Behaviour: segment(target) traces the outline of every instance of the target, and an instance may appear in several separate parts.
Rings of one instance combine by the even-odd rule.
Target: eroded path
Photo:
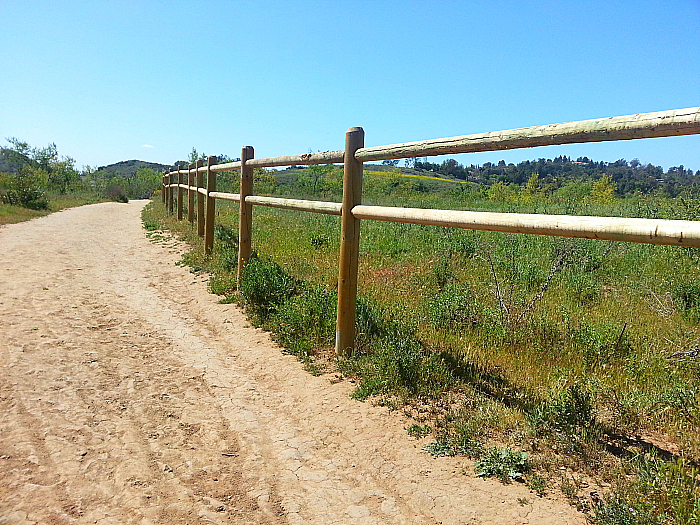
[[[352,384],[332,384],[327,377],[311,377],[293,357],[283,355],[265,333],[252,328],[234,306],[221,304],[207,292],[205,280],[174,264],[179,258],[179,247],[148,242],[140,225],[140,211],[145,201],[106,203],[67,210],[37,220],[0,228],[0,524],[52,524],[85,523],[112,524],[298,524],[372,524],[585,523],[583,517],[562,501],[536,498],[524,486],[474,478],[470,462],[456,458],[431,458],[405,431],[406,422],[396,413],[348,398]]]

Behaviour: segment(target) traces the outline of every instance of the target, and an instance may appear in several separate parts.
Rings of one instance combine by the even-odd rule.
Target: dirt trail
[[[562,501],[536,497],[520,484],[506,485],[473,477],[471,462],[457,458],[431,458],[405,431],[406,422],[399,414],[348,398],[352,385],[309,375],[293,357],[283,355],[266,334],[249,326],[241,312],[206,292],[206,279],[176,265],[181,248],[148,242],[139,222],[143,200],[127,204],[107,203],[71,209],[25,223],[0,228],[0,524],[52,524],[85,523],[114,524],[298,524],[370,524],[585,523],[583,517]]]

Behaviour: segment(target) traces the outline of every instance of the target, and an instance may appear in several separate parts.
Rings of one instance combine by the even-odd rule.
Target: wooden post
[[[165,177],[165,173],[162,173],[161,182],[161,195],[162,201],[165,205],[166,201],[166,192],[165,194],[166,187],[165,189],[166,184]]]
[[[180,221],[183,219],[183,190],[181,186],[184,182],[184,173],[178,165],[177,179],[178,177],[177,198],[177,220]]]
[[[357,291],[358,261],[360,230],[360,220],[353,217],[351,211],[354,206],[361,204],[362,192],[363,163],[355,159],[354,152],[364,146],[364,130],[360,127],[350,127],[346,134],[344,161],[343,193],[341,223],[341,239],[339,265],[337,318],[336,333],[336,345],[335,349],[338,356],[350,355],[354,347]]]
[[[199,171],[203,164],[203,160],[196,160],[196,181],[197,193],[196,197],[197,201],[197,228],[199,237],[203,237],[205,232],[205,200],[199,190],[199,189],[204,187],[203,183],[204,179],[203,172]]]
[[[174,176],[174,174],[171,170],[168,175],[168,209],[170,214],[173,214],[174,206],[174,188],[172,187]]]
[[[209,193],[216,191],[216,172],[211,171],[211,167],[217,162],[217,158],[213,156],[208,157],[207,174],[207,187],[206,208],[205,231],[205,252],[208,256],[213,251],[214,233],[215,207],[215,199],[209,196]]]
[[[188,220],[192,225],[194,221],[194,205],[195,191],[193,190],[195,173],[193,171],[195,167],[195,164],[190,164],[188,172],[188,208],[187,212]]]
[[[252,226],[252,204],[245,202],[246,197],[253,194],[253,168],[246,166],[246,161],[250,160],[254,158],[254,150],[252,146],[246,146],[242,148],[241,159],[240,191],[239,222],[239,243],[238,270],[237,281],[240,285],[241,272],[244,265],[248,260],[251,254]]]

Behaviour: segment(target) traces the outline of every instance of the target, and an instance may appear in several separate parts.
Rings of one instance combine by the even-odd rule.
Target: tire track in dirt
[[[172,243],[150,244],[141,229],[139,215],[143,202],[124,204],[111,203],[82,207],[0,229],[0,490],[0,523],[292,523],[426,524],[431,523],[585,523],[583,517],[561,501],[537,498],[520,485],[507,486],[460,473],[472,470],[470,462],[456,458],[430,458],[404,430],[406,422],[396,413],[348,398],[352,386],[308,375],[294,358],[282,354],[263,332],[249,327],[243,315],[231,305],[223,305],[207,292],[204,280],[175,265],[180,249]]]

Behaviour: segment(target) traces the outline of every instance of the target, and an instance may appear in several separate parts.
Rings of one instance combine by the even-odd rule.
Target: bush
[[[322,347],[332,347],[334,343],[336,314],[337,294],[328,292],[317,286],[309,285],[303,289],[300,295],[289,298],[279,306],[272,322],[272,329],[276,336],[277,341],[292,353],[303,356],[309,355],[316,349]]]
[[[47,210],[49,205],[46,194],[41,187],[40,181],[37,177],[30,174],[18,173],[17,175],[9,177],[5,180],[3,186],[7,187],[0,195],[0,202],[35,210]]]
[[[124,190],[121,186],[113,184],[109,184],[105,189],[105,196],[117,202],[128,203],[129,200]]]
[[[480,316],[480,307],[474,295],[469,286],[460,285],[451,283],[445,286],[442,291],[430,300],[427,305],[428,320],[434,328],[452,329],[458,329],[466,327],[473,327],[478,324]]]
[[[539,432],[544,433],[553,430],[568,436],[579,436],[585,438],[594,435],[597,427],[594,403],[596,398],[588,387],[577,384],[571,384],[564,390],[550,394],[550,399],[531,410],[528,415],[530,422]]]
[[[240,290],[247,308],[260,322],[264,322],[288,299],[295,293],[299,285],[298,281],[290,276],[281,266],[272,261],[267,261],[253,256],[243,267],[241,274]]]
[[[475,466],[478,476],[483,477],[496,477],[504,483],[510,483],[511,479],[520,479],[529,469],[529,465],[527,459],[528,455],[524,452],[515,452],[508,448],[499,449],[494,447],[487,450],[483,458],[475,462]]]
[[[671,294],[675,305],[681,312],[684,317],[688,317],[694,319],[700,319],[700,285],[695,281],[683,281],[677,283],[672,287]]]

